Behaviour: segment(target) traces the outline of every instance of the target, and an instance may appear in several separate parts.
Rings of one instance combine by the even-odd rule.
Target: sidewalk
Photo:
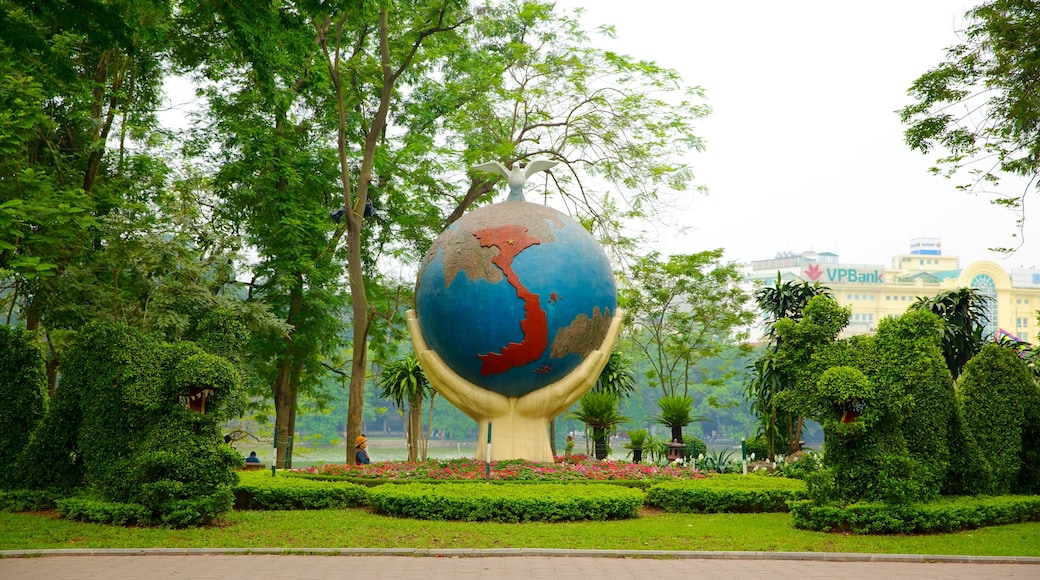
[[[0,551],[0,577],[6,580],[43,579],[53,580],[102,578],[113,580],[182,578],[224,580],[232,578],[330,580],[336,578],[406,578],[451,580],[541,578],[614,580],[652,577],[656,580],[783,578],[842,580],[873,577],[887,579],[932,578],[946,580],[978,580],[990,578],[1040,579],[1040,558],[1018,558],[819,553],[702,552],[633,552],[546,550],[442,550],[431,556],[429,551],[409,550],[312,550],[310,556],[276,550],[135,549],[106,550]]]

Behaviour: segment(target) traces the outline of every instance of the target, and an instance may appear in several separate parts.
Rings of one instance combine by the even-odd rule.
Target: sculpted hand
[[[479,423],[480,429],[477,459],[487,459],[486,441],[489,422],[493,425],[491,441],[491,459],[525,458],[534,461],[552,462],[553,458],[548,439],[547,423],[566,409],[591,389],[606,364],[619,332],[623,312],[617,310],[600,345],[586,357],[576,369],[558,381],[520,397],[509,397],[479,387],[456,373],[446,365],[439,355],[428,347],[422,334],[415,311],[408,310],[407,319],[416,355],[431,385],[450,402]]]

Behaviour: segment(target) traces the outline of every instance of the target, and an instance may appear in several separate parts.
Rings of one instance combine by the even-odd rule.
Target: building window
[[[886,301],[887,301],[891,300],[891,296],[890,295],[886,295],[885,297]]]
[[[972,279],[970,286],[979,291],[979,293],[990,298],[985,304],[985,315],[988,320],[983,331],[984,337],[991,337],[995,335],[997,331],[997,320],[998,316],[995,283],[993,279],[989,276],[984,274],[979,274]]]

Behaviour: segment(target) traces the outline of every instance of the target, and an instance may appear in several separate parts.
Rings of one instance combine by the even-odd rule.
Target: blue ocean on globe
[[[455,223],[438,238],[424,260],[416,286],[416,313],[425,341],[453,371],[476,385],[507,396],[517,397],[534,391],[566,376],[593,350],[599,347],[617,307],[617,292],[612,270],[603,249],[580,224],[552,208],[521,201],[508,201],[476,209]]]

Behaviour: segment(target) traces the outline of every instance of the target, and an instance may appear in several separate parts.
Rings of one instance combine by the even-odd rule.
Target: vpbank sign
[[[855,268],[842,268],[840,267],[821,269],[818,265],[812,264],[803,273],[812,281],[823,281],[829,283],[884,284],[884,273],[876,269],[870,270],[859,270]]]

